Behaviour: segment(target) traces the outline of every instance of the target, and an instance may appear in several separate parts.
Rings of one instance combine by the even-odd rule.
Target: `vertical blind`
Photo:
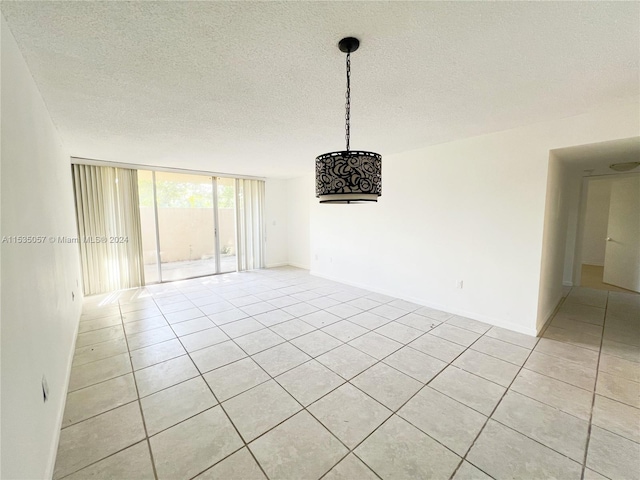
[[[144,271],[138,193],[137,171],[131,169],[75,164],[72,167],[80,250],[82,260],[84,293],[88,295],[135,287],[144,285]]]
[[[265,182],[261,180],[236,179],[236,211],[237,245],[237,267],[238,271],[263,268],[265,263],[264,205],[265,187]]]
[[[89,295],[136,287],[144,285],[144,261],[137,170],[95,165],[73,164],[72,168],[79,242],[82,264],[84,294]],[[238,271],[261,268],[265,267],[265,228],[264,219],[265,185],[264,180],[235,179],[236,258]]]

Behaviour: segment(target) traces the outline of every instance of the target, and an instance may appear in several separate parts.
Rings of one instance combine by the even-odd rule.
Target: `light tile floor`
[[[87,298],[81,320],[54,478],[170,479],[418,479],[640,479],[640,295],[577,288],[565,291],[566,297],[541,338],[535,338],[357,288],[310,276],[306,271],[287,267],[189,280]]]

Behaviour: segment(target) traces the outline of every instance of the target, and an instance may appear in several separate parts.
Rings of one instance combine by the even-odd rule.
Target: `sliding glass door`
[[[160,250],[161,272],[162,282],[213,274],[217,273],[217,259],[215,230],[214,181],[212,177],[164,172],[155,172],[158,238]]]
[[[235,196],[235,179],[231,178],[217,178],[217,210],[218,226],[217,230],[218,234],[220,250],[220,273],[236,271],[237,267],[236,223]]]
[[[265,238],[264,233],[264,180],[254,179],[225,178],[191,174],[138,170],[138,188],[145,276],[145,283],[149,284],[264,267]]]
[[[157,225],[154,176],[155,172],[143,170],[138,170],[138,182],[139,206],[141,225],[141,232],[143,251],[143,258],[146,284],[157,283],[161,282],[160,272],[159,253],[157,239]]]
[[[155,171],[138,171],[141,224],[146,284],[177,280],[233,271],[237,270],[236,253],[235,180],[230,178],[218,178],[209,176]]]

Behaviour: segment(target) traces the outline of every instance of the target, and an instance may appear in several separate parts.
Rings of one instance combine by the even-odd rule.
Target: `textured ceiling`
[[[71,155],[105,160],[261,176],[289,177],[312,172],[315,155],[344,148],[344,56],[335,46],[341,37],[351,35],[361,38],[361,49],[352,56],[352,147],[389,154],[497,130],[583,113],[603,104],[639,95],[640,3],[634,2],[123,2],[3,1],[1,7]]]

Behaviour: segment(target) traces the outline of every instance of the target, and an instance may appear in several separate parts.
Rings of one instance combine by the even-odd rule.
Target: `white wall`
[[[287,180],[267,179],[265,183],[265,212],[266,234],[266,267],[274,267],[288,264],[287,239]]]
[[[588,185],[586,212],[583,234],[582,251],[582,263],[586,264],[603,266],[604,264],[610,199],[611,193],[611,179],[590,179]]]
[[[51,244],[48,240],[39,245],[2,244],[1,340],[2,422],[1,479],[39,479],[51,477],[76,333],[82,302],[78,247],[70,244]],[[76,236],[70,161],[32,78],[5,21],[1,17],[1,67],[2,71],[1,152],[1,236],[19,235]],[[48,379],[49,400],[44,404],[41,383],[43,375]]]
[[[633,136],[638,132],[638,99],[593,113],[462,140],[395,155],[385,155],[383,159],[383,195],[378,204],[338,205],[319,205],[313,197],[313,183],[290,180],[290,191],[301,203],[312,199],[310,209],[310,257],[312,273],[378,291],[530,334],[535,334],[539,307],[539,290],[547,289],[548,278],[540,285],[549,156],[550,149]],[[556,255],[560,268],[544,268],[558,277],[551,290],[561,290],[563,253]],[[305,224],[297,231],[290,220],[289,235],[303,237]],[[464,280],[464,289],[456,289],[457,280]],[[545,298],[540,310],[546,309],[550,299]],[[290,218],[298,214],[290,211]]]
[[[311,205],[317,201],[315,197],[315,184],[314,176],[310,174],[306,176],[290,179],[287,183],[288,233],[287,247],[288,251],[288,263],[294,266],[307,269],[311,268],[310,257],[310,221]]]
[[[562,297],[562,285],[572,286],[573,278],[573,263],[575,252],[577,234],[578,214],[582,189],[582,170],[578,167],[563,162],[552,153],[549,157],[549,170],[548,174],[543,235],[543,259],[541,263],[539,300],[536,327],[539,332],[551,316]]]
[[[564,247],[564,260],[563,285],[568,286],[576,285],[580,282],[575,280],[579,269],[576,269],[576,264],[577,256],[582,240],[581,230],[579,232],[579,224],[580,212],[583,207],[581,203],[583,197],[586,193],[583,183],[583,172],[580,166],[572,165],[568,164],[566,174],[561,184],[561,188],[564,190],[563,215],[563,226],[566,231],[566,241]]]

